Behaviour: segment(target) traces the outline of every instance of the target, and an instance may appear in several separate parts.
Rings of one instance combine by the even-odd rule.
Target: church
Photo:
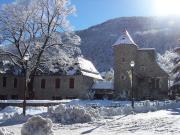
[[[135,43],[130,35],[127,30],[125,30],[116,42],[112,45],[114,56],[114,96],[119,99],[130,99],[133,93],[134,98],[138,100],[141,99],[163,99],[168,97],[168,75],[158,64],[156,60],[156,52],[154,48],[139,48],[139,46]]]

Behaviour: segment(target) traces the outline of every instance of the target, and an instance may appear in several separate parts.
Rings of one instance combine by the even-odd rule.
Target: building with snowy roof
[[[156,60],[156,53],[154,48],[139,48],[139,46],[135,43],[130,35],[127,30],[125,30],[116,42],[112,45],[114,54],[114,83],[115,97],[118,98],[123,98],[130,99],[132,95],[132,88],[131,84],[132,79],[131,78],[132,74],[131,73],[131,69],[132,69],[130,65],[131,61],[134,61],[135,65],[133,69],[133,90],[134,98],[137,99],[160,99],[167,98],[168,94],[168,74],[162,69],[161,69]]]
[[[112,99],[114,94],[113,82],[111,81],[95,81],[91,89],[91,91],[92,91],[94,95],[94,99]]]
[[[36,99],[59,99],[76,98],[87,99],[88,97],[88,93],[95,81],[96,80],[103,80],[100,74],[94,66],[92,62],[84,58],[80,57],[76,59],[76,60],[73,67],[67,70],[65,74],[54,73],[52,74],[39,74],[35,75],[35,80],[33,86],[33,98]],[[1,100],[8,99],[23,99],[23,95],[25,87],[25,79],[23,75],[19,75],[3,73],[0,73],[0,85],[0,98]],[[29,98],[28,94],[27,92],[27,98]]]

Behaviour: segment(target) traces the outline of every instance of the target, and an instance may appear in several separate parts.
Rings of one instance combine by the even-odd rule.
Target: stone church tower
[[[156,52],[154,48],[139,48],[135,43],[129,34],[128,31],[125,30],[119,38],[113,45],[114,59],[114,83],[115,97],[121,99],[130,99],[131,97],[131,81],[130,77],[131,73],[131,68],[130,64],[133,60],[135,63],[133,75],[133,88],[134,98],[137,99],[162,99],[167,98],[168,92],[168,75],[158,64],[156,60]]]
[[[135,61],[137,50],[138,47],[132,39],[128,32],[128,31],[125,30],[121,36],[119,38],[113,45],[114,59],[114,88],[116,91],[116,96],[118,96],[118,98],[125,98],[130,97],[131,93],[130,92],[131,88],[131,84],[130,79],[128,73],[131,69],[130,64],[131,61]]]

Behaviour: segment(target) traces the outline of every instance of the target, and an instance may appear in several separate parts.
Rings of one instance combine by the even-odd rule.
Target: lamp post
[[[134,86],[133,81],[134,76],[133,78],[134,74],[134,70],[135,62],[133,61],[130,62],[131,70],[132,77],[131,80],[131,100],[132,104],[131,102],[132,108],[134,108],[134,91],[133,86],[134,88],[133,84]]]
[[[26,53],[23,59],[25,63],[24,73],[25,79],[25,84],[24,95],[23,108],[23,114],[25,117],[26,113],[26,98],[27,84],[27,66],[29,59],[29,55],[30,54]]]

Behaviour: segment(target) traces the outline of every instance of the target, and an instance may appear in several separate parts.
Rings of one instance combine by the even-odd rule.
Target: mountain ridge
[[[116,41],[123,31],[126,28],[130,34],[137,45],[141,48],[155,48],[159,53],[163,53],[167,50],[172,49],[178,46],[179,45],[180,33],[180,26],[177,24],[180,24],[180,17],[125,17],[121,17],[119,18],[111,19],[102,23],[90,27],[84,30],[81,30],[76,32],[81,38],[81,46],[80,46],[82,53],[84,57],[92,61],[98,69],[98,70],[103,71],[108,70],[113,67],[113,57],[112,44]]]

